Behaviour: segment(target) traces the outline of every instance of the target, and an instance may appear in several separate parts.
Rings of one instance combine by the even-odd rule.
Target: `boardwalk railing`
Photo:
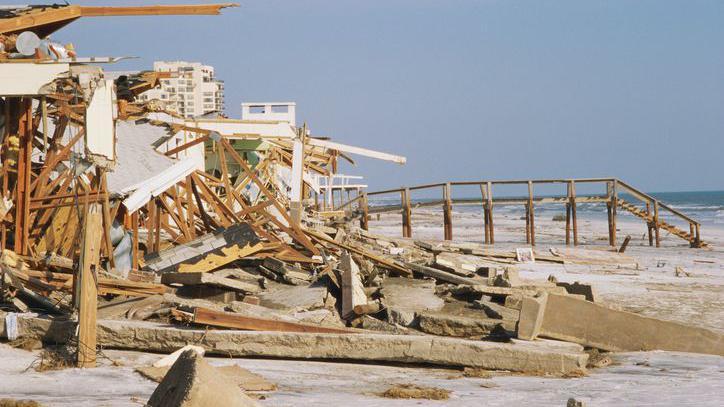
[[[414,207],[441,207],[443,211],[444,240],[452,240],[453,234],[452,205],[481,205],[483,211],[484,239],[485,244],[495,244],[494,213],[494,207],[513,205],[521,205],[525,207],[526,235],[526,242],[535,246],[535,207],[539,204],[563,204],[566,210],[565,231],[566,244],[578,245],[578,228],[577,205],[585,203],[605,203],[607,212],[609,245],[617,246],[616,225],[618,209],[623,209],[645,221],[647,225],[649,244],[659,247],[661,238],[660,234],[662,229],[689,242],[691,247],[701,247],[706,245],[700,238],[700,223],[672,207],[616,178],[588,178],[584,179],[558,179],[471,181],[437,183],[370,192],[360,191],[355,198],[351,198],[334,209],[353,209],[360,217],[360,225],[363,229],[368,230],[369,215],[374,213],[397,212],[402,214],[402,233],[404,237],[412,237],[412,210],[411,195],[412,191],[439,190],[441,199],[414,203]],[[497,185],[518,185],[527,186],[527,197],[494,196],[492,188]],[[535,196],[535,186],[546,185],[565,185],[566,194],[558,196]],[[479,186],[480,198],[454,198],[452,191],[455,186]],[[392,194],[399,195],[399,204],[369,206],[369,198]],[[605,186],[605,194],[576,195],[576,186],[596,184]],[[673,218],[689,224],[689,232],[661,219],[662,212],[666,212]],[[622,199],[632,197],[632,202]]]

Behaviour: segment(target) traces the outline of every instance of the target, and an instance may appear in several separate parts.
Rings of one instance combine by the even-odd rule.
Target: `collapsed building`
[[[2,137],[2,296],[6,303],[2,336],[11,340],[24,336],[37,337],[45,343],[75,345],[78,367],[94,367],[97,346],[170,352],[193,342],[211,353],[242,356],[364,360],[427,364],[566,376],[587,369],[586,347],[608,351],[657,349],[724,354],[724,341],[719,333],[614,310],[597,303],[591,286],[520,280],[514,270],[503,270],[511,261],[511,254],[449,243],[444,245],[375,236],[366,230],[368,212],[365,185],[346,183],[355,177],[337,173],[339,160],[354,162],[354,154],[404,164],[406,157],[338,143],[315,135],[306,123],[298,126],[289,103],[286,115],[273,112],[274,103],[249,103],[241,120],[212,115],[189,118],[166,111],[153,100],[139,100],[138,95],[157,86],[169,73],[148,71],[108,79],[98,64],[114,62],[114,58],[82,58],[74,48],[48,41],[47,36],[77,18],[114,15],[215,14],[230,4],[197,6],[89,7],[62,5],[0,9],[0,133]],[[334,192],[348,192],[347,201],[357,205],[334,205]],[[576,259],[538,255],[538,261],[557,263]],[[464,308],[464,312],[443,313],[450,304]],[[291,317],[278,309],[299,311]]]

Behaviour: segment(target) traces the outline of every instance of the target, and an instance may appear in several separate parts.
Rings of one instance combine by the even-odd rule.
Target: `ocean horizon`
[[[698,221],[703,225],[724,226],[724,190],[716,191],[683,191],[651,192],[647,193],[673,208]],[[605,204],[601,203],[579,203],[576,208],[580,216],[606,217]],[[565,212],[565,206],[561,204],[535,204],[536,216],[554,216]],[[399,195],[390,194],[383,196],[374,196],[369,198],[369,206],[376,206],[393,205],[400,200]],[[505,214],[524,214],[524,208],[520,205],[496,206],[496,213]],[[455,205],[455,210],[463,212],[475,212],[481,209],[475,205]],[[661,209],[660,216],[661,220],[676,222],[679,218],[675,217],[667,211]],[[416,197],[411,197],[411,204],[431,202],[441,198]],[[469,199],[480,198],[480,195],[475,196],[471,194],[462,195],[454,195],[454,199]],[[635,204],[640,203],[629,194],[618,194],[624,199]],[[497,194],[496,197],[514,198],[526,196],[519,194]],[[540,194],[536,197],[546,197],[561,196],[560,194]],[[619,213],[626,212],[619,209]]]

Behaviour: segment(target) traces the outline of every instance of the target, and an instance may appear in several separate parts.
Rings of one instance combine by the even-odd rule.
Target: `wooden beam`
[[[96,366],[96,323],[97,301],[97,272],[100,256],[100,249],[102,238],[102,209],[101,204],[90,204],[83,225],[83,236],[81,246],[80,267],[79,304],[78,343],[77,366],[87,368]]]
[[[219,15],[221,9],[229,7],[238,7],[237,3],[221,3],[219,4],[174,5],[157,5],[145,6],[123,7],[91,6],[80,6],[80,16],[85,17],[129,16],[147,16],[170,15]]]

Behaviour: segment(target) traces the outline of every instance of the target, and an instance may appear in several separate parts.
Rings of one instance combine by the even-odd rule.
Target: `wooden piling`
[[[361,205],[362,215],[360,219],[360,227],[364,230],[368,230],[369,209],[368,204],[368,197],[367,192],[362,192],[362,196],[360,204]]]
[[[402,216],[403,237],[409,238],[412,237],[411,212],[410,199],[409,195],[410,192],[408,187],[400,191],[401,200]]]
[[[533,196],[533,186],[532,181],[528,181],[528,216],[529,232],[530,242],[531,246],[535,246],[535,218]]]
[[[484,236],[484,244],[490,244],[489,226],[488,219],[487,200],[486,195],[487,197],[486,189],[481,182],[479,185],[481,191],[481,195],[482,199],[481,199],[483,211]]]
[[[649,201],[646,202],[647,224],[647,229],[649,244],[649,246],[653,246],[654,243],[653,238],[653,225],[651,209],[651,205]]]
[[[660,247],[660,237],[659,216],[659,205],[657,200],[654,200],[654,223],[655,241],[656,247]]]
[[[574,246],[578,246],[578,235],[577,220],[576,197],[575,181],[571,180],[569,182],[571,194],[570,199],[571,211],[571,215],[573,235],[573,242]]]
[[[493,210],[492,187],[492,183],[488,180],[486,187],[487,187],[488,219],[488,224],[490,240],[490,244],[494,244],[495,239],[494,238],[494,231]]]
[[[452,208],[451,189],[451,185],[449,182],[444,185],[443,190],[443,195],[444,201],[443,205],[444,217],[444,240],[453,240],[452,221]]]
[[[567,246],[570,245],[571,223],[571,206],[570,202],[571,194],[570,181],[567,184],[567,201],[565,205],[566,211],[565,239],[565,243]]]
[[[613,247],[617,247],[617,218],[618,196],[618,180],[614,179],[612,183],[612,195],[611,200],[612,216],[611,243]]]

